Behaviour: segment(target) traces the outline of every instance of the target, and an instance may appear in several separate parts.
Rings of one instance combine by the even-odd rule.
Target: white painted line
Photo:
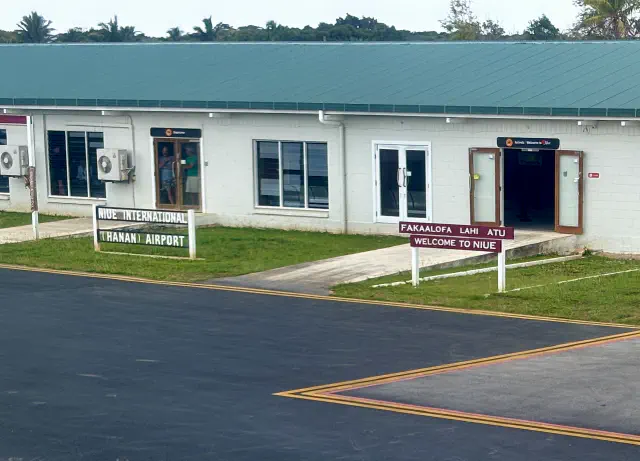
[[[95,379],[105,379],[103,376],[95,374],[77,374],[77,376],[82,377],[90,378]]]
[[[511,264],[506,266],[506,269],[513,269],[531,267],[548,264],[564,262],[575,260],[584,258],[580,255],[571,255],[562,257],[552,258],[526,262]],[[485,268],[465,271],[420,278],[419,281],[428,281],[437,280],[460,277],[497,271],[499,269],[496,266]],[[391,283],[374,285],[372,288],[392,287],[404,285],[412,283],[412,281],[401,281]]]
[[[538,288],[555,284],[559,285],[571,283],[579,281],[598,278],[616,275],[635,272],[640,271],[640,268],[634,269],[622,271],[600,274],[595,275],[591,276],[577,278],[553,283],[554,284],[538,285],[518,288],[506,291],[509,292],[516,292],[529,289]]]
[[[134,361],[138,362],[143,363],[159,363],[159,360],[149,359],[137,359]]]

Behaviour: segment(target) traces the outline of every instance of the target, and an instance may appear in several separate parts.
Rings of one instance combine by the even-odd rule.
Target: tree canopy
[[[135,26],[121,26],[117,16],[88,29],[74,27],[56,34],[51,22],[36,12],[23,17],[14,31],[0,31],[0,43],[96,42],[179,41],[353,41],[433,41],[456,40],[503,40],[632,39],[640,36],[640,0],[573,0],[580,10],[573,29],[565,32],[560,31],[545,14],[531,20],[525,30],[508,34],[498,21],[491,19],[479,20],[473,10],[472,0],[450,0],[449,15],[440,21],[443,31],[413,31],[398,29],[373,17],[358,17],[350,14],[337,18],[334,23],[321,22],[317,26],[291,27],[272,20],[263,25],[249,25],[234,27],[221,21],[216,22],[212,16],[203,19],[201,23],[192,27],[191,32],[183,30],[179,27],[170,28],[163,37],[152,37],[138,31]]]

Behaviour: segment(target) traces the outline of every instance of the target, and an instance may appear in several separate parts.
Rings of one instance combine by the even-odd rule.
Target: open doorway
[[[504,225],[524,229],[548,230],[553,232],[555,225],[555,208],[556,204],[555,195],[555,151],[551,150],[504,149]]]

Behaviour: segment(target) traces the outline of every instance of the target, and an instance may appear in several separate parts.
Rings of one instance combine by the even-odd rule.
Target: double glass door
[[[153,142],[156,162],[156,206],[160,209],[201,209],[201,171],[200,144],[199,140],[180,139],[157,139]]]
[[[376,180],[377,206],[377,221],[393,223],[403,220],[422,221],[431,222],[430,190],[429,177],[429,161],[430,149],[428,145],[416,146],[379,145],[375,148],[377,176]]]

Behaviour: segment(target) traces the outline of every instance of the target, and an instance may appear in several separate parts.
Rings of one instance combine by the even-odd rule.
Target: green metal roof
[[[355,112],[374,112],[622,117],[640,117],[640,42],[480,42],[412,43],[231,43],[16,45],[0,45],[0,59],[6,70],[0,74],[0,106],[67,106],[260,109],[283,110],[321,110]]]

